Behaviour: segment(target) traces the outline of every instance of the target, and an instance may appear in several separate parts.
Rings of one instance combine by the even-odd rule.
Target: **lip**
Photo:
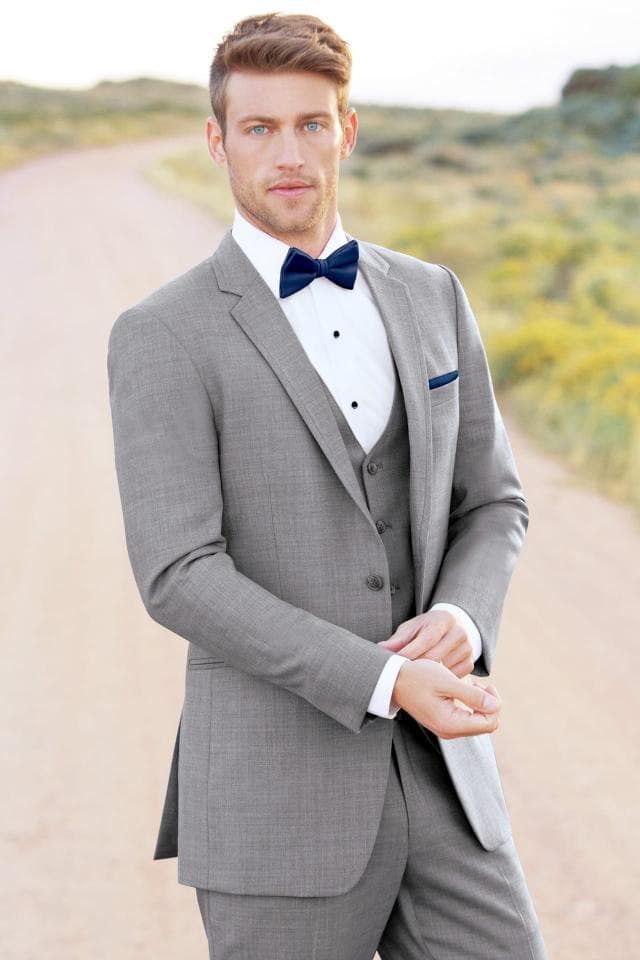
[[[281,196],[292,197],[300,196],[301,195],[311,188],[311,185],[297,181],[294,181],[290,183],[279,184],[271,188],[269,192],[271,192]]]

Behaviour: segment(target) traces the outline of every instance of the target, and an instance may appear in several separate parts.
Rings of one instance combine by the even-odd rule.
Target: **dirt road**
[[[0,237],[3,254],[3,449],[4,551],[2,563],[3,690],[0,728],[3,754],[0,938],[3,960],[109,960],[205,958],[206,945],[193,889],[176,883],[176,861],[151,860],[182,692],[185,643],[151,621],[140,603],[126,556],[114,467],[106,374],[106,341],[118,312],[214,251],[222,231],[202,213],[144,183],[139,171],[157,156],[195,141],[184,138],[59,154],[0,175]],[[631,918],[639,885],[637,693],[640,531],[630,512],[578,487],[558,464],[540,455],[506,417],[531,511],[530,528],[506,604],[494,680],[504,699],[503,720],[495,739],[518,845],[553,960],[629,960],[637,946]]]

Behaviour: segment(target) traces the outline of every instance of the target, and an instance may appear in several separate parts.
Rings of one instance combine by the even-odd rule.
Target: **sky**
[[[0,38],[0,78],[46,87],[84,88],[100,81],[145,76],[207,84],[209,66],[216,44],[242,17],[260,12],[309,13],[326,20],[350,45],[354,61],[351,89],[352,101],[514,112],[557,102],[563,84],[574,68],[640,63],[640,2],[633,0],[539,0],[534,4],[507,0],[464,0],[444,4],[405,0],[392,0],[384,4],[347,0],[251,2],[236,0],[231,4],[185,0],[167,5],[154,0],[112,0],[107,4],[61,0],[50,2],[26,0],[6,6]]]

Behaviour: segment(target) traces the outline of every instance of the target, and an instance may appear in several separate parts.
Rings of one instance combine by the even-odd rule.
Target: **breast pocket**
[[[454,399],[457,399],[459,391],[459,375],[457,369],[433,377],[428,379],[428,384],[431,406],[433,407]]]

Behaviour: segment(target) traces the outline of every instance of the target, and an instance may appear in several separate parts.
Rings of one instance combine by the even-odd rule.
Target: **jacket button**
[[[376,528],[381,535],[386,529],[387,525],[385,521],[381,519],[376,521]]]
[[[383,578],[378,575],[369,575],[366,581],[369,588],[373,590],[379,590],[383,588],[384,582]]]
[[[367,470],[370,475],[375,475],[379,468],[379,464],[372,461],[367,464]]]

